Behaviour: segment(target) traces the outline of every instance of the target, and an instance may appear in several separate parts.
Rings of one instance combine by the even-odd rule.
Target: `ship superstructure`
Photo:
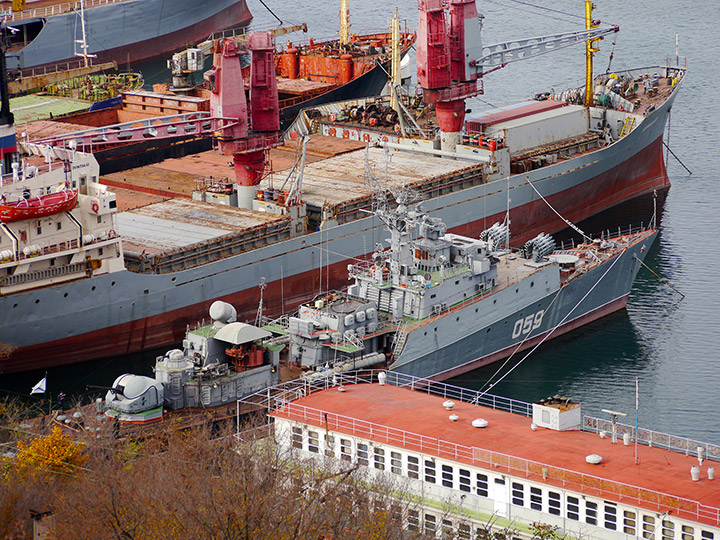
[[[331,367],[341,371],[351,366],[359,368],[389,360],[391,369],[426,378],[447,378],[514,354],[624,307],[635,276],[646,251],[655,239],[656,231],[652,228],[592,241],[557,251],[553,238],[543,233],[526,243],[520,251],[513,252],[503,246],[510,234],[506,226],[496,223],[475,239],[446,232],[446,224],[407,204],[412,196],[406,192],[395,195],[400,202],[396,209],[379,208],[377,214],[390,230],[390,248],[374,252],[371,262],[348,265],[349,277],[354,280],[345,293],[333,292],[301,305],[296,317],[290,317],[281,332],[290,334],[290,362],[325,373]],[[268,329],[280,330],[271,324]]]
[[[494,535],[533,539],[544,532],[563,537],[621,540],[634,537],[673,540],[715,540],[720,534],[720,507],[715,474],[720,458],[720,449],[716,445],[618,423],[619,413],[610,411],[611,418],[596,418],[583,415],[580,403],[559,395],[531,404],[391,372],[360,372],[327,379],[285,385],[272,389],[268,397],[254,396],[246,401],[257,405],[260,400],[273,418],[274,439],[288,460],[359,473],[371,490],[375,481],[397,497],[396,523],[410,532],[461,538],[483,538]]]

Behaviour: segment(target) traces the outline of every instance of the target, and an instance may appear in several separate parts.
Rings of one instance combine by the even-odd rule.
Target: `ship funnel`
[[[488,242],[490,251],[496,251],[508,237],[509,230],[507,226],[498,222],[497,222],[481,233],[479,239]]]

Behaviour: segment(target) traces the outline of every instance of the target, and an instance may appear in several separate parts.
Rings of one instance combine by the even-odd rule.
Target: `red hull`
[[[212,300],[152,317],[73,337],[16,350],[2,365],[5,373],[32,370],[127,354],[178,343],[183,339],[187,325],[196,323],[207,316]],[[662,137],[658,139],[628,161],[589,181],[548,198],[553,207],[569,209],[566,218],[578,222],[619,204],[647,194],[668,189],[670,185],[663,160]],[[278,281],[268,283],[263,300],[267,314],[278,314],[327,288],[347,287],[347,261],[342,261],[329,266],[329,275],[324,268],[321,287],[319,270],[296,274],[285,278],[283,285]],[[524,231],[514,241],[518,244],[543,232],[557,232],[566,226],[539,199],[512,210],[511,217],[514,229]],[[239,321],[254,318],[259,299],[258,288],[254,287],[222,298],[236,307]],[[503,214],[473,221],[452,229],[453,233],[476,237],[483,229],[497,221],[502,221]],[[587,204],[576,204],[585,200]]]

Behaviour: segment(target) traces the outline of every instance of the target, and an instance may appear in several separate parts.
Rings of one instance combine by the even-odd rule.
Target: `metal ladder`
[[[393,357],[397,358],[402,351],[406,342],[408,334],[407,327],[407,323],[402,323],[404,324],[399,325],[394,336],[393,343]]]
[[[635,117],[631,115],[627,115],[624,121],[624,122],[620,135],[621,138],[625,135],[630,133],[633,127],[635,121]]]

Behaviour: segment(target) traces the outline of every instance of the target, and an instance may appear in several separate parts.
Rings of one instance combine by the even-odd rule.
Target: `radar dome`
[[[209,312],[211,318],[215,321],[224,324],[230,323],[236,321],[237,315],[235,308],[228,303],[221,301],[215,301],[211,306]]]

